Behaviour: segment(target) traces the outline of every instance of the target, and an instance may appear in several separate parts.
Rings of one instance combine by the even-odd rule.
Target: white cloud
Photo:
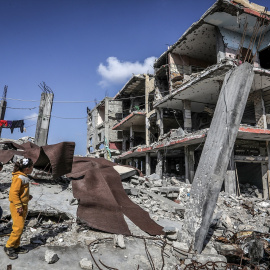
[[[105,65],[102,63],[100,63],[97,72],[102,76],[102,80],[98,83],[103,87],[108,86],[110,83],[115,84],[120,84],[125,83],[134,73],[134,75],[146,73],[153,73],[153,68],[154,62],[156,58],[152,56],[145,59],[143,63],[137,62],[139,61],[134,62],[122,61],[118,60],[117,57],[108,57],[106,61],[108,63]]]
[[[30,121],[37,121],[38,114],[36,113],[32,113],[32,114],[25,117],[24,119],[26,119]]]

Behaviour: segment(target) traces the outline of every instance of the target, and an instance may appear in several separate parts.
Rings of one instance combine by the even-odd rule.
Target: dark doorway
[[[261,164],[259,163],[248,163],[236,162],[236,165],[239,182],[241,184],[248,184],[257,186],[259,189],[263,189],[262,176],[261,168]]]

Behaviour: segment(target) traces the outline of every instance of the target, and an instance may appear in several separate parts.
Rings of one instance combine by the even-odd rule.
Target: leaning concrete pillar
[[[266,141],[266,145],[268,158],[267,171],[268,188],[268,193],[270,197],[270,142],[268,141]]]
[[[183,108],[184,124],[184,130],[188,131],[186,132],[191,132],[192,126],[191,109],[191,101],[187,100],[183,100]]]
[[[35,138],[35,142],[38,146],[42,146],[47,145],[47,141],[48,137],[50,123],[53,100],[54,96],[53,92],[47,92],[44,91],[41,95],[40,105],[39,109],[39,113],[37,123]]]
[[[225,177],[227,168],[243,114],[254,77],[253,66],[247,62],[231,70],[226,74],[216,107],[209,131],[208,132],[198,167],[193,181],[190,196],[190,201],[186,209],[184,222],[181,233],[182,240],[189,244],[191,248],[199,253],[202,251],[205,239],[208,233],[215,207],[218,199],[219,193]]]

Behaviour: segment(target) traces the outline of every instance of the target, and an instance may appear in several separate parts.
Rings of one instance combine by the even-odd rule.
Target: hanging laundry
[[[11,128],[12,124],[13,121],[5,120],[0,120],[0,127],[5,128]]]
[[[5,120],[0,120],[0,127],[7,127],[7,121]]]
[[[7,128],[11,128],[12,124],[13,121],[11,121],[7,120]]]
[[[24,120],[15,120],[17,121],[12,121],[12,124],[10,128],[11,129],[11,133],[13,133],[14,128],[20,128],[21,133],[23,133],[24,127]]]

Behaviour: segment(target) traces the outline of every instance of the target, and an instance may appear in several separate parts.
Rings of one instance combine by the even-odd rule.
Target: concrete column
[[[232,151],[232,152],[228,167],[224,181],[225,191],[227,193],[230,195],[236,195],[237,191],[236,184],[236,175],[235,168],[234,155],[234,151]]]
[[[129,113],[133,112],[134,110],[134,100],[133,95],[130,95],[130,104]]]
[[[189,168],[189,172],[190,182],[192,183],[194,178],[195,172],[195,167],[194,169],[195,164],[194,149],[195,148],[191,146],[189,147],[188,148],[188,156]]]
[[[158,109],[157,112],[157,124],[159,127],[159,137],[164,135],[164,131],[163,118],[163,109],[161,108],[162,109]]]
[[[122,149],[123,153],[124,152],[127,150],[126,147],[127,138],[124,134],[123,136]]]
[[[234,68],[227,72],[224,81],[217,103],[213,118],[207,136],[195,176],[192,185],[189,202],[185,210],[184,222],[180,234],[181,240],[187,243],[195,251],[201,253],[203,248],[204,242],[209,230],[213,215],[221,188],[224,180],[231,155],[235,142],[248,97],[252,84],[254,76],[253,66],[246,62],[243,64]]]
[[[135,165],[136,168],[139,169],[139,164],[138,159],[134,159]]]
[[[104,135],[107,141],[109,147],[110,138],[109,133],[110,132],[109,127],[109,100],[106,96],[105,101],[105,130]]]
[[[147,177],[148,176],[151,174],[151,162],[150,153],[146,153],[145,160],[145,171],[146,169],[145,173]]]
[[[263,198],[265,199],[269,199],[269,190],[268,173],[268,163],[261,163],[262,180],[263,188]],[[266,156],[266,148],[260,148],[260,155],[262,156]]]
[[[166,157],[165,159],[164,157],[164,162],[163,173],[168,173],[168,157]]]
[[[160,179],[162,179],[163,173],[163,155],[160,150],[159,152],[158,150],[157,154],[157,158],[156,171],[155,173],[158,175],[159,175]]]
[[[150,124],[148,119],[149,109],[149,94],[150,90],[149,83],[149,76],[146,74],[144,74],[145,80],[145,110],[146,114],[145,123],[145,133],[146,145],[149,146],[150,144],[150,131],[149,133]]]
[[[145,135],[146,145],[149,146],[150,144],[150,130],[149,132],[150,127],[150,123],[148,118],[146,115],[145,122]]]
[[[268,188],[268,193],[270,197],[270,142],[268,141],[266,141],[266,145],[268,158],[267,171]]]
[[[193,182],[194,174],[195,174],[194,167],[195,160],[194,157],[194,152],[193,147],[189,146],[185,146],[184,148],[185,154],[185,177],[186,183],[190,184],[191,183]]]
[[[8,102],[4,99],[2,99],[0,103],[0,120],[4,120],[7,103]],[[0,136],[1,138],[2,127],[0,129]]]
[[[254,101],[255,115],[256,122],[256,126],[262,129],[267,129],[266,117],[265,110],[264,101],[262,95],[262,90],[259,90],[252,93]]]
[[[183,100],[183,108],[184,124],[184,130],[188,132],[191,132],[192,127],[191,110],[191,101],[187,100]]]
[[[45,92],[44,91],[41,95],[40,105],[39,109],[39,113],[37,123],[35,138],[35,143],[39,146],[43,146],[47,145],[47,141],[48,137],[51,114],[52,107],[54,95],[53,93]]]
[[[134,145],[134,137],[133,124],[132,124],[130,128],[130,147],[131,149]]]

